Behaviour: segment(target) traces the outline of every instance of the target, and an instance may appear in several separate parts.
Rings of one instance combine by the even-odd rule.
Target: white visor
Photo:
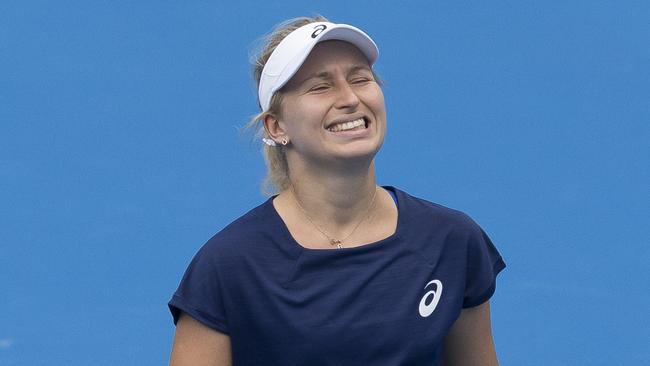
[[[274,93],[284,86],[299,69],[317,43],[328,40],[339,40],[349,42],[358,48],[368,60],[372,66],[378,56],[378,49],[375,43],[366,33],[355,27],[345,24],[336,24],[328,22],[317,22],[305,25],[295,30],[284,38],[275,49],[264,66],[260,79],[258,93],[260,105],[263,111],[268,110],[270,102]]]

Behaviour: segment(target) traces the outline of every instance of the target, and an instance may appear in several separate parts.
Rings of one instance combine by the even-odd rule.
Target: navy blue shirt
[[[209,327],[230,336],[234,365],[323,365],[436,365],[440,363],[444,338],[464,307],[474,307],[488,300],[494,292],[496,275],[505,267],[503,260],[484,231],[466,214],[410,195],[396,188],[387,186],[398,202],[398,220],[396,233],[382,240],[357,247],[338,249],[308,249],[296,242],[272,204],[273,197],[233,222],[209,240],[194,257],[169,304],[175,323],[182,311]]]

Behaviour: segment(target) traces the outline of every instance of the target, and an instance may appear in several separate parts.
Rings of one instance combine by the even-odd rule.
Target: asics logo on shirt
[[[419,314],[423,317],[427,317],[432,314],[437,306],[440,299],[443,288],[442,282],[440,280],[434,279],[427,284],[424,289],[426,289],[431,285],[436,285],[433,289],[427,292],[422,298],[419,304]],[[431,299],[430,300],[427,305],[427,300]]]

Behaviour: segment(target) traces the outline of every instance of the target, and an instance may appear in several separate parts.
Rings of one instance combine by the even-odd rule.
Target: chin
[[[332,155],[336,156],[337,160],[343,160],[343,161],[352,159],[355,160],[373,160],[375,156],[379,151],[381,147],[381,144],[375,144],[371,145],[367,144],[349,144],[352,145],[358,145],[356,146],[347,146],[347,148],[336,149],[338,150]]]

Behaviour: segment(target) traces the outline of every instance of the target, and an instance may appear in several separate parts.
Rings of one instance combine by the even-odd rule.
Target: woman
[[[496,275],[506,266],[483,230],[464,213],[411,196],[395,187],[375,185],[374,159],[386,134],[386,114],[381,86],[372,68],[378,54],[375,43],[362,31],[351,26],[331,23],[321,17],[295,19],[279,26],[269,38],[254,70],[262,112],[253,119],[260,122],[270,182],[280,192],[226,227],[203,246],[191,263],[169,305],[177,325],[170,364],[177,365],[498,365],[491,335],[489,299],[494,291]]]

